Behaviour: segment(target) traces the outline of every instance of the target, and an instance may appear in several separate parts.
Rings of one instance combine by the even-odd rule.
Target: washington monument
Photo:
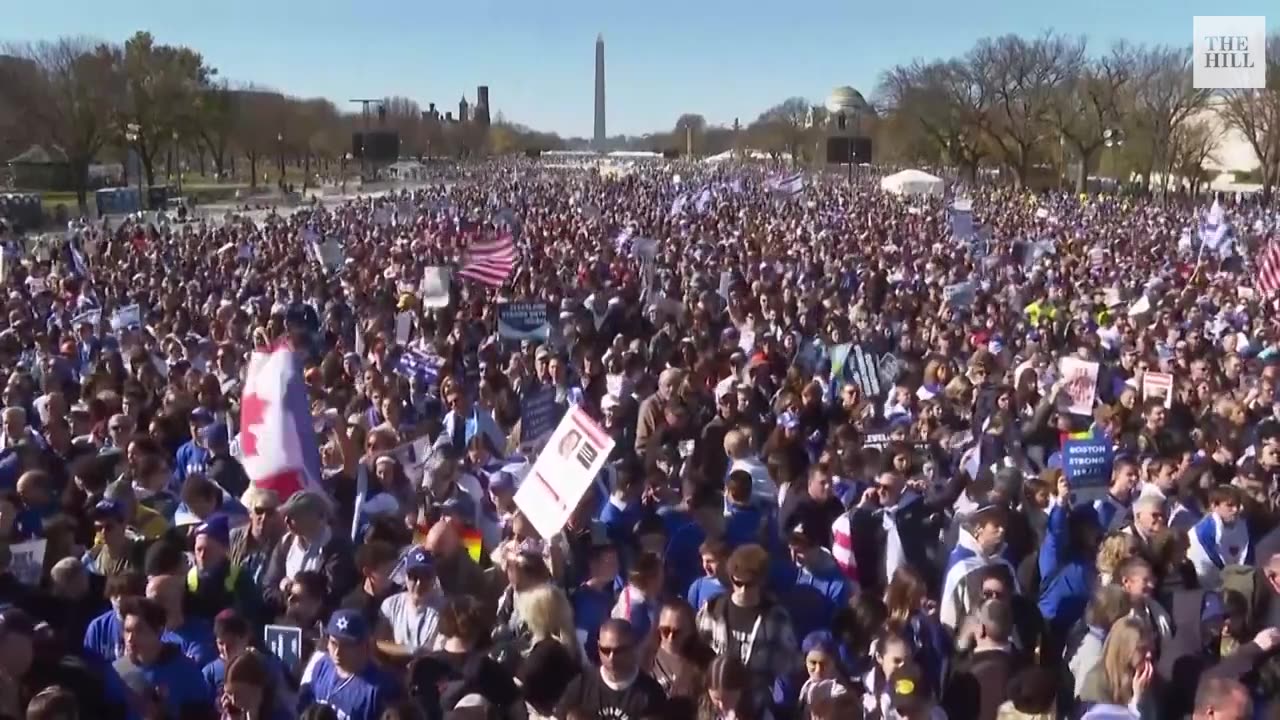
[[[606,142],[605,97],[605,84],[604,43],[602,35],[598,35],[595,46],[595,100],[594,133],[593,143],[596,150],[603,150]]]

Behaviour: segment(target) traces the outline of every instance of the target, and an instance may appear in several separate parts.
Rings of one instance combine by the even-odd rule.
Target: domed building
[[[870,107],[860,92],[849,86],[841,86],[832,90],[825,103],[826,110],[834,116],[843,113],[848,116],[869,111]]]

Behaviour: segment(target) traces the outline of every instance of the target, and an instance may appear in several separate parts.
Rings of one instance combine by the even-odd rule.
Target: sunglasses
[[[754,579],[746,580],[734,577],[730,580],[735,587],[746,588],[754,587],[759,584],[759,579]]]
[[[610,646],[598,645],[598,654],[604,657],[610,657],[628,652],[632,649],[632,645],[626,645]]]
[[[660,635],[664,638],[672,638],[679,634],[679,628],[670,626],[660,626],[658,629]]]
[[[1004,595],[1004,590],[984,588],[982,591],[983,598],[988,600],[995,599],[1001,599]]]
[[[277,510],[275,507],[256,507],[252,509],[252,514],[260,516],[270,516],[275,514]]]

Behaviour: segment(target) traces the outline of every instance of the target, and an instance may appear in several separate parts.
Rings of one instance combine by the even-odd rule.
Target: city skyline
[[[695,5],[657,0],[643,7],[562,0],[551,10],[505,0],[427,6],[395,0],[375,9],[332,0],[315,0],[304,14],[281,0],[227,0],[193,21],[189,7],[120,0],[107,12],[85,0],[25,7],[20,20],[0,28],[0,44],[81,35],[119,43],[140,29],[152,32],[160,42],[187,45],[201,52],[222,78],[270,88],[299,97],[325,97],[345,110],[350,97],[404,96],[422,104],[444,104],[484,83],[494,90],[493,114],[535,129],[581,138],[593,138],[594,68],[587,50],[598,33],[609,37],[608,129],[614,136],[669,131],[682,113],[699,113],[713,124],[747,123],[771,106],[795,95],[821,102],[834,86],[851,85],[872,100],[880,73],[897,63],[962,55],[980,38],[1012,33],[1031,36],[1047,30],[1088,37],[1095,52],[1122,38],[1134,43],[1191,45],[1193,15],[1221,12],[1265,16],[1271,2],[1239,0],[1224,10],[1191,0],[1117,4],[1091,0],[1071,6],[1014,6],[994,0],[958,4],[930,0],[911,6],[854,6],[834,0],[815,0],[804,17],[781,21],[767,8],[715,2]],[[1280,13],[1271,12],[1268,30],[1280,30]]]

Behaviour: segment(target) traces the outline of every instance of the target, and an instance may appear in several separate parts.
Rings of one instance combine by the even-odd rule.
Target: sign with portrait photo
[[[576,406],[569,410],[556,428],[514,497],[515,503],[545,540],[559,533],[604,466],[615,445],[615,440],[583,410]]]

